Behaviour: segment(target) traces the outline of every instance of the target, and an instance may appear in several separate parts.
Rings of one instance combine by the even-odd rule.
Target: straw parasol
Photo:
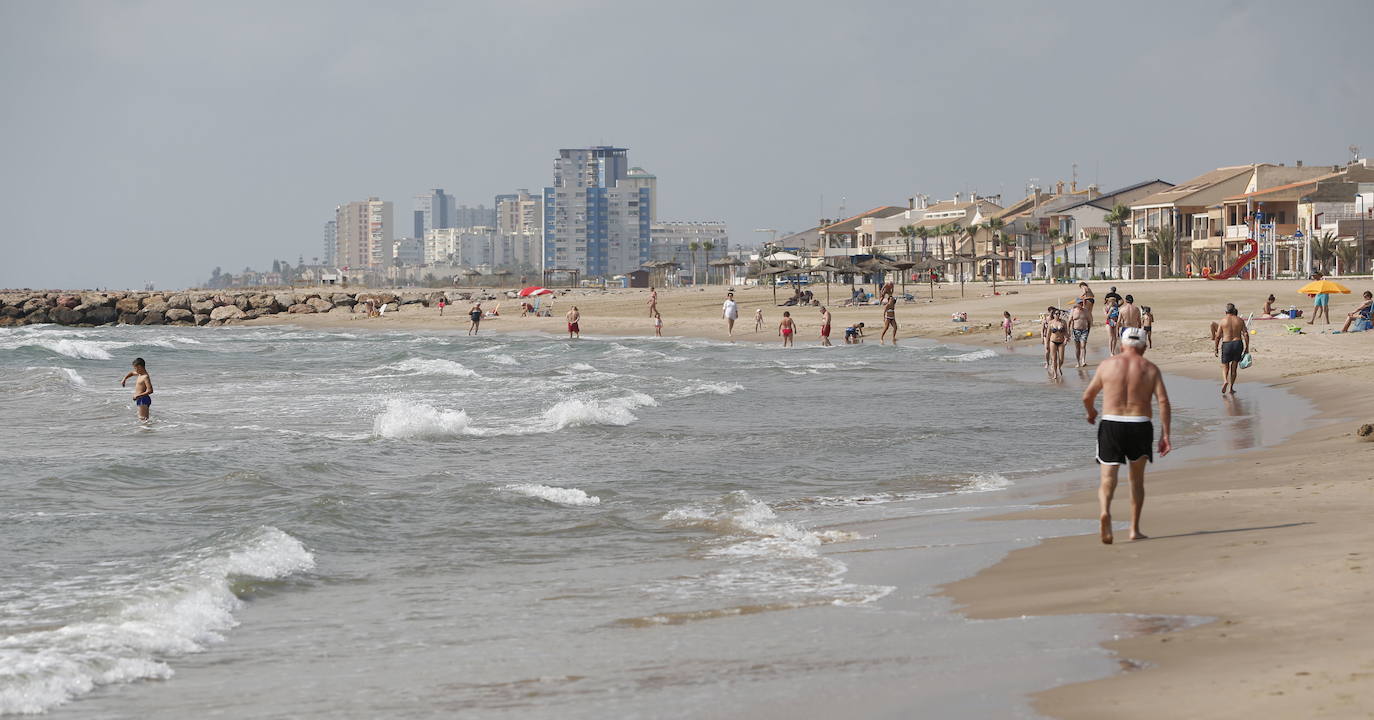
[[[491,277],[498,278],[497,282],[499,283],[504,281],[504,278],[511,276],[513,274],[510,270],[502,269],[491,273]]]
[[[479,277],[483,274],[477,270],[472,268],[468,268],[458,273],[465,278],[470,279],[474,277]]]
[[[833,280],[833,273],[842,271],[842,268],[832,264],[824,262],[808,270],[813,273],[823,273],[827,276],[826,289],[826,305],[830,306],[830,286]]]
[[[993,292],[996,293],[997,281],[997,269],[1001,262],[1015,259],[1011,257],[994,253],[990,253],[974,258],[979,261],[995,261],[993,267]]]
[[[910,268],[918,271],[924,274],[936,269],[943,267],[944,263],[932,258],[926,258],[919,261],[912,263]],[[932,277],[929,281],[930,294],[932,299],[934,298],[934,291],[933,289],[934,281]]]
[[[791,269],[783,266],[769,265],[760,270],[760,276],[767,276],[771,278],[780,274],[786,273],[791,271]],[[773,302],[776,307],[776,281],[770,281],[773,287]]]
[[[733,256],[727,256],[713,260],[707,263],[708,267],[726,268],[727,267],[739,267],[747,264],[742,260]],[[708,285],[709,283],[709,270],[708,272]]]

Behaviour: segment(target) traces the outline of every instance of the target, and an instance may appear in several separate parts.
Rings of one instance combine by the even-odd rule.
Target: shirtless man
[[[895,296],[888,295],[883,305],[883,315],[884,325],[880,337],[880,344],[884,344],[887,333],[890,328],[892,332],[892,338],[894,346],[897,342],[897,335],[898,325],[895,316],[896,301]]]
[[[1119,309],[1119,325],[1121,329],[1128,328],[1141,328],[1142,324],[1141,311],[1139,306],[1134,303],[1133,295],[1129,294],[1124,296],[1124,302]]]
[[[1157,449],[1161,458],[1172,450],[1170,439],[1171,408],[1162,376],[1156,365],[1144,358],[1146,340],[1142,329],[1128,328],[1122,331],[1122,353],[1103,360],[1083,396],[1087,422],[1094,424],[1098,417],[1094,402],[1100,392],[1103,396],[1102,422],[1098,425],[1096,459],[1100,466],[1100,537],[1103,544],[1111,544],[1113,540],[1110,506],[1117,485],[1119,466],[1128,465],[1132,501],[1131,540],[1146,539],[1140,528],[1140,517],[1145,497],[1144,480],[1146,461],[1152,461],[1151,446],[1153,438],[1152,398],[1158,403],[1162,429]]]
[[[1095,295],[1089,286],[1087,282],[1080,282],[1079,286],[1082,291],[1080,295],[1080,300],[1090,316],[1095,303]]]
[[[1222,366],[1223,383],[1221,389],[1221,394],[1235,394],[1235,384],[1239,366],[1244,354],[1249,352],[1249,335],[1244,321],[1239,318],[1236,306],[1232,303],[1228,303],[1223,317],[1218,324],[1214,336],[1214,355],[1220,358]]]
[[[1075,305],[1070,314],[1069,323],[1076,351],[1076,368],[1086,367],[1087,344],[1092,323],[1090,304],[1081,299]]]
[[[832,346],[829,338],[831,331],[831,314],[827,307],[822,306],[820,309],[821,319],[820,337],[822,346]]]
[[[576,339],[580,338],[580,312],[577,306],[573,306],[569,312],[565,315],[569,339]]]
[[[1051,354],[1049,368],[1050,378],[1057,380],[1062,379],[1062,367],[1064,362],[1066,346],[1069,334],[1069,327],[1059,312],[1055,310],[1047,327],[1047,339]]]
[[[793,339],[797,328],[794,320],[791,318],[790,311],[784,311],[782,320],[780,322],[778,332],[783,339],[783,347],[789,347],[793,346]]]
[[[149,420],[149,416],[153,386],[143,358],[139,357],[132,361],[132,371],[126,374],[121,381],[121,387],[125,387],[127,380],[133,377],[137,377],[133,398],[140,421],[145,423]]]

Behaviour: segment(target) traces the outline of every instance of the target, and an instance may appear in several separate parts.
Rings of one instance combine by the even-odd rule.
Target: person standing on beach
[[[1162,430],[1158,445],[1159,457],[1165,457],[1172,449],[1170,438],[1171,408],[1164,382],[1157,366],[1144,358],[1146,340],[1142,329],[1129,327],[1122,332],[1122,353],[1108,358],[1099,366],[1082,398],[1088,424],[1098,424],[1096,459],[1100,466],[1100,539],[1105,545],[1114,542],[1110,507],[1117,484],[1120,465],[1127,465],[1131,488],[1132,512],[1130,540],[1147,539],[1140,528],[1140,518],[1145,498],[1144,481],[1146,463],[1153,460],[1151,449],[1153,439],[1152,400],[1158,403]],[[1095,404],[1098,393],[1104,397],[1100,424]]]
[[[438,305],[439,315],[441,317],[443,316],[446,303],[445,299],[441,297],[438,301]]]
[[[578,306],[573,306],[569,312],[565,314],[569,339],[575,339],[580,338],[580,312]]]
[[[656,310],[653,315],[653,319],[656,337],[662,337],[663,322],[660,313]]]
[[[658,312],[657,305],[657,299],[658,297],[656,288],[651,286],[650,289],[650,293],[648,303],[649,316],[652,317]]]
[[[483,313],[480,302],[476,302],[470,309],[468,315],[470,319],[470,324],[467,335],[474,335],[478,334],[479,326],[482,319]]]
[[[1050,350],[1049,372],[1051,379],[1062,380],[1062,370],[1069,333],[1068,325],[1057,310],[1053,313],[1047,329],[1048,333],[1047,337]]]
[[[1095,296],[1093,292],[1090,288],[1088,282],[1080,282],[1081,293],[1079,299],[1090,316],[1095,304]]]
[[[132,371],[126,374],[121,381],[121,387],[125,387],[128,379],[132,377],[137,377],[133,398],[140,421],[147,423],[149,417],[153,387],[149,373],[147,372],[145,360],[137,356],[132,362]]]
[[[1152,333],[1154,318],[1151,308],[1148,306],[1141,306],[1141,327],[1144,331],[1147,342],[1147,349],[1153,349],[1152,337]]]
[[[1104,301],[1109,304],[1113,301],[1115,301],[1119,304],[1123,297],[1117,292],[1117,286],[1111,286],[1108,293],[1104,297]]]
[[[790,311],[784,311],[782,319],[779,326],[779,334],[783,339],[783,347],[789,347],[793,346],[793,340],[796,330],[796,326],[795,322],[790,315]]]
[[[1236,306],[1229,302],[1214,334],[1214,355],[1219,357],[1222,367],[1223,382],[1221,390],[1221,394],[1235,394],[1235,384],[1240,363],[1245,353],[1249,353],[1249,334],[1244,321],[1239,318]]]
[[[1313,297],[1314,304],[1313,309],[1313,314],[1309,321],[1308,325],[1313,325],[1319,317],[1324,316],[1326,324],[1330,325],[1329,308],[1329,293],[1316,293]],[[1312,277],[1312,281],[1319,281],[1323,279],[1322,273],[1314,273]]]
[[[1091,327],[1091,305],[1080,298],[1070,313],[1069,324],[1075,346],[1076,360],[1076,368],[1086,367],[1087,346]]]
[[[1141,308],[1135,304],[1133,295],[1128,294],[1124,296],[1124,304],[1121,305],[1119,311],[1119,324],[1120,328],[1142,328]]]
[[[764,324],[764,316],[762,308],[757,308],[755,315],[755,332],[760,332]]]
[[[1058,310],[1052,306],[1048,306],[1041,319],[1041,336],[1044,353],[1044,367],[1048,369],[1051,365],[1051,358],[1052,354],[1050,346],[1049,331],[1050,322],[1057,316]]]
[[[897,344],[897,336],[898,326],[895,315],[896,299],[894,295],[888,295],[883,306],[883,315],[884,325],[880,337],[880,344],[884,344],[884,340],[889,329],[892,331],[892,338],[894,346]]]
[[[728,292],[727,297],[722,306],[722,315],[727,323],[727,334],[733,342],[733,327],[738,317],[739,312],[738,305],[735,300],[733,292]]]
[[[1012,341],[1013,319],[1009,311],[1004,311],[1003,315],[1002,326],[1004,333],[1004,343],[1009,343]]]
[[[1120,298],[1106,299],[1106,319],[1105,323],[1109,338],[1109,354],[1114,356],[1120,352],[1120,325],[1119,321],[1120,305]]]
[[[822,346],[832,346],[829,338],[831,333],[831,325],[832,321],[831,314],[827,307],[823,306],[820,308],[821,320],[820,337]]]

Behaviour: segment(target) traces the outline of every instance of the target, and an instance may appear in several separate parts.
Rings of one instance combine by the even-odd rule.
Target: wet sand
[[[1359,424],[1371,421],[1368,365],[1374,334],[1333,335],[1363,290],[1374,286],[1367,280],[1343,280],[1356,294],[1333,296],[1332,325],[1309,326],[1303,321],[1255,320],[1252,344],[1256,366],[1241,373],[1234,421],[1216,435],[1225,445],[1170,456],[1150,468],[1143,528],[1151,540],[1103,546],[1096,540],[1096,467],[1086,460],[1079,488],[1049,506],[1015,514],[1015,520],[1080,521],[1086,534],[1055,538],[1013,553],[972,578],[948,584],[943,591],[972,618],[1121,613],[1212,617],[1215,621],[1197,627],[1129,637],[1107,643],[1128,671],[1103,680],[1059,686],[1034,696],[1036,709],[1052,717],[1365,717],[1374,715],[1374,649],[1370,649],[1374,531],[1366,521],[1374,494],[1374,442],[1361,442],[1353,435]],[[1077,293],[1076,286],[1014,285],[1015,294],[992,296],[983,284],[939,286],[930,301],[928,286],[908,286],[921,300],[898,305],[902,335],[988,346],[1027,356],[1028,371],[1040,372],[1041,353],[1036,318],[1047,304],[1066,306]],[[1121,281],[1118,290],[1155,309],[1155,348],[1148,353],[1167,373],[1220,382],[1208,327],[1228,301],[1256,314],[1271,291],[1281,307],[1310,305],[1296,282]],[[518,301],[503,301],[504,317],[483,324],[483,332],[564,332],[562,313],[576,303],[583,313],[582,328],[589,335],[652,335],[645,290],[579,291],[556,299],[554,318],[518,318]],[[724,287],[660,291],[665,334],[725,339],[720,310]],[[1309,427],[1265,448],[1267,422],[1248,413],[1246,393],[1260,383],[1285,388],[1311,401],[1317,412]],[[419,309],[381,319],[334,313],[277,320],[310,327],[346,329],[427,329],[467,327],[463,316],[439,318],[434,309]],[[776,326],[784,308],[773,307],[769,289],[738,290],[741,313],[737,340],[778,342]],[[868,342],[877,342],[879,307],[834,308],[833,341],[842,342],[843,326],[861,319],[869,324]],[[800,320],[799,345],[817,344],[818,310],[803,307],[792,314]],[[1003,308],[1018,317],[1016,342],[1003,344],[998,324]],[[1117,521],[1129,517],[1129,494],[1119,490],[1114,508]],[[1099,356],[1107,339],[1098,325],[1089,343]],[[756,334],[752,317],[755,307],[764,307],[766,327]],[[969,323],[949,322],[955,311],[969,312]],[[1283,326],[1301,322],[1306,334],[1289,334]],[[848,287],[835,285],[831,299],[848,297]],[[1092,283],[1099,299],[1109,284]],[[899,697],[881,706],[900,707]]]

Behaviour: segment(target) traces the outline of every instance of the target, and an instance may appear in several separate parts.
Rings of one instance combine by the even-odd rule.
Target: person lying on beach
[[[779,325],[779,334],[783,339],[783,347],[789,347],[793,345],[793,339],[796,329],[795,321],[791,318],[790,311],[784,311],[782,320]]]
[[[138,415],[141,422],[147,422],[149,417],[153,387],[144,358],[138,357],[132,361],[132,371],[126,374],[121,381],[121,387],[125,387],[127,380],[133,377],[137,377],[136,385],[134,389],[133,401],[137,409]]]
[[[1158,404],[1162,429],[1157,449],[1161,458],[1172,450],[1170,439],[1171,408],[1164,382],[1157,366],[1143,357],[1147,346],[1142,329],[1128,328],[1121,333],[1122,352],[1103,361],[1082,397],[1088,423],[1098,425],[1095,460],[1100,464],[1099,502],[1100,506],[1099,528],[1101,543],[1113,544],[1113,533],[1110,507],[1117,484],[1120,465],[1127,464],[1132,498],[1131,540],[1147,539],[1140,527],[1140,518],[1145,498],[1144,482],[1146,463],[1152,461],[1151,447],[1153,438],[1152,400]],[[1098,393],[1104,397],[1100,424],[1095,401]]]
[[[1219,323],[1214,324],[1217,328],[1214,334],[1214,355],[1221,359],[1223,381],[1221,394],[1235,394],[1235,384],[1240,363],[1245,353],[1249,352],[1249,334],[1244,321],[1238,317],[1238,310],[1234,304],[1228,302],[1223,316]]]
[[[855,324],[848,326],[845,331],[845,340],[846,344],[858,344],[862,342],[864,331],[865,323],[859,322]]]
[[[1352,324],[1357,320],[1362,318],[1369,319],[1371,315],[1371,309],[1374,308],[1374,294],[1366,290],[1363,294],[1363,303],[1352,312],[1347,315],[1347,319],[1341,330],[1342,333],[1349,332]]]

